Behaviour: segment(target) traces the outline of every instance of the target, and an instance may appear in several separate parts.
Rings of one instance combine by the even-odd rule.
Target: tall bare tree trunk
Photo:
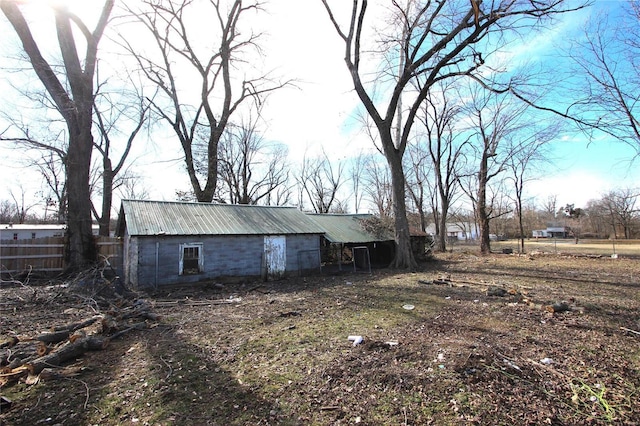
[[[490,254],[490,222],[489,213],[487,210],[487,199],[486,195],[488,176],[488,158],[485,150],[482,155],[479,172],[478,173],[478,190],[476,207],[478,223],[480,230],[480,250],[482,254]]]
[[[20,2],[9,0],[0,0],[0,8],[12,25],[36,74],[44,86],[66,124],[68,131],[69,144],[66,161],[67,189],[68,195],[67,238],[66,257],[68,270],[79,269],[96,260],[96,247],[92,232],[91,203],[89,177],[93,144],[92,128],[93,122],[93,83],[97,61],[97,53],[98,45],[108,22],[115,0],[105,0],[95,30],[91,33],[80,20],[62,5],[54,5],[56,35],[64,67],[52,67],[42,53],[20,8]],[[81,59],[78,55],[78,47],[75,38],[78,33],[85,37],[86,46],[86,56]],[[56,72],[61,69],[67,84],[63,84]],[[76,33],[74,25],[82,30]]]
[[[78,126],[69,125],[69,145],[67,165],[68,206],[67,229],[68,246],[66,256],[68,268],[75,269],[80,268],[96,260],[97,252],[92,230],[91,204],[89,178],[93,140],[91,133],[92,109],[92,102],[88,102],[86,106],[77,101],[78,109]]]
[[[402,164],[402,154],[392,147],[394,143],[382,143],[385,148],[385,154],[390,168],[393,198],[393,208],[395,227],[395,234],[396,252],[391,266],[396,268],[417,269],[417,264],[411,248],[410,231],[406,208],[406,184],[404,172]],[[391,137],[390,131],[387,137]],[[383,134],[386,132],[379,132]]]

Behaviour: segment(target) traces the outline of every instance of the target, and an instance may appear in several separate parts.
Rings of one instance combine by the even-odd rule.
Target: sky
[[[268,140],[286,144],[289,148],[289,159],[293,164],[305,155],[315,155],[323,150],[334,160],[344,159],[362,152],[374,152],[373,145],[354,124],[360,104],[343,61],[343,46],[328,19],[320,0],[298,1],[271,0],[267,7],[269,15],[255,25],[267,27],[264,42],[264,67],[283,77],[295,79],[295,85],[278,91],[269,97],[265,115],[264,137]],[[551,195],[557,196],[560,205],[571,203],[580,206],[612,189],[627,187],[640,187],[640,172],[628,161],[636,153],[626,145],[603,138],[593,141],[580,134],[571,134],[554,141],[550,144],[553,166],[546,166],[541,175],[528,184],[527,196],[542,201]],[[135,153],[136,171],[145,177],[151,199],[175,200],[175,190],[189,190],[189,185],[181,160],[181,149],[172,139],[172,132],[165,128],[152,136],[155,143],[147,142],[138,146]],[[569,34],[576,31],[584,20],[601,8],[617,7],[618,2],[598,0],[595,8],[560,21],[548,31],[527,42],[513,43],[502,55],[513,62],[525,57],[529,60],[548,60],[549,51]],[[21,164],[21,151],[7,149],[6,144],[0,147],[0,200],[11,199],[11,192],[19,197],[21,185],[29,196],[34,197],[40,186],[39,178]],[[0,90],[6,93],[8,81],[15,81],[15,76],[0,69]],[[86,1],[69,0],[72,8],[91,3]],[[2,15],[0,25],[2,33],[10,30]],[[4,47],[1,54],[9,54]],[[352,3],[343,0],[343,5]]]

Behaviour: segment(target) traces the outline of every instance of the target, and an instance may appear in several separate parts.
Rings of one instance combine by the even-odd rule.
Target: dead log
[[[19,339],[15,336],[7,336],[5,337],[3,336],[0,341],[0,349],[13,347],[14,346],[19,342]]]
[[[30,374],[35,375],[39,374],[44,368],[60,366],[66,362],[78,358],[87,351],[93,351],[105,349],[109,343],[109,339],[105,337],[93,336],[89,336],[73,343],[69,343],[44,356],[35,359],[25,364]]]
[[[557,302],[551,305],[547,305],[545,308],[548,312],[553,313],[557,313],[571,311],[571,307],[567,302],[563,301],[561,302]]]
[[[72,323],[61,326],[52,327],[51,331],[54,332],[67,331],[71,333],[75,331],[89,326],[96,322],[97,320],[102,319],[102,316],[94,316],[94,317],[87,319],[83,321]]]
[[[15,346],[8,349],[4,349],[0,355],[0,361],[2,361],[2,364],[7,364],[11,365],[13,361],[23,359],[29,358],[37,355],[38,347],[37,342],[33,341],[23,341],[25,342],[20,342]]]
[[[43,356],[47,354],[51,351],[51,348],[45,343],[41,341],[40,341],[36,343],[36,352],[37,356]]]
[[[35,339],[41,342],[48,343],[59,343],[69,338],[70,332],[69,330],[64,330],[60,331],[48,333],[45,333],[38,336]]]
[[[1,388],[10,384],[14,384],[15,383],[22,378],[27,377],[28,371],[25,367],[21,366],[13,370],[0,374],[0,388]]]

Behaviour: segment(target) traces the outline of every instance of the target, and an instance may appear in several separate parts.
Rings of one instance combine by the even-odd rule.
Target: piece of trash
[[[450,298],[452,297],[448,296],[444,298],[447,300],[452,299]]]
[[[439,361],[443,361],[444,359],[444,355],[443,353],[439,353],[437,356],[437,360]]]
[[[385,342],[385,344],[391,347],[394,346],[396,346],[400,343],[397,341],[389,341]]]
[[[439,367],[437,368],[441,369],[445,369],[445,366],[442,364],[441,364],[437,366]]]
[[[349,337],[348,335],[348,340],[353,342],[353,345],[354,347],[363,342],[363,338],[362,336],[354,335],[350,335]]]
[[[505,358],[504,360],[503,358],[503,362],[510,367],[519,371],[521,371],[521,368],[517,365],[509,360]]]
[[[353,285],[353,283],[349,281],[346,281],[345,284],[348,285]]]
[[[12,404],[12,400],[9,399],[3,396],[0,396],[0,412],[5,412],[11,408]]]
[[[542,359],[541,358],[540,362],[545,365],[549,365],[553,363],[553,360],[550,358],[546,357]]]
[[[618,254],[615,254],[615,253],[611,255],[611,258],[614,259],[618,259]]]
[[[402,309],[408,310],[412,310],[416,307],[414,305],[410,304],[406,304],[402,306],[404,308]]]

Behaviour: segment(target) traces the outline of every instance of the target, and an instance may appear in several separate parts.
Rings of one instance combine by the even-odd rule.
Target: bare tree
[[[537,129],[532,125],[524,127],[525,132],[521,132],[513,137],[510,142],[511,143],[510,152],[506,165],[510,174],[510,179],[513,183],[515,208],[518,224],[518,235],[520,243],[520,253],[525,253],[525,233],[523,220],[524,214],[523,196],[524,192],[525,184],[534,178],[531,174],[531,170],[533,166],[542,164],[546,159],[544,155],[543,149],[547,143],[557,135],[558,126],[550,125]],[[531,120],[531,124],[537,121],[538,120]]]
[[[634,231],[640,216],[640,206],[638,206],[638,199],[640,195],[639,189],[625,188],[611,191],[602,197],[602,204],[611,219],[611,226],[614,234],[614,238],[617,238],[617,229],[620,228],[625,239],[630,239],[634,235]]]
[[[365,79],[370,70],[363,65],[366,31],[368,0],[353,0],[347,25],[343,26],[326,0],[322,0],[331,22],[344,44],[344,59],[356,92],[376,127],[381,145],[391,173],[395,226],[396,254],[392,266],[413,269],[416,265],[411,249],[405,199],[405,179],[402,158],[412,133],[412,125],[423,101],[438,81],[465,76],[472,76],[479,80],[485,80],[479,72],[491,52],[489,47],[504,44],[506,32],[528,25],[532,27],[542,22],[548,17],[568,11],[562,0],[540,1],[524,1],[506,0],[486,3],[476,0],[408,1],[406,7],[393,2],[393,16],[395,20],[389,27],[395,32],[382,35],[381,55],[387,55],[389,66],[382,70],[379,80],[389,86],[388,96],[381,96],[375,86]],[[410,100],[405,114],[403,97]],[[487,43],[485,39],[494,34],[496,38]]]
[[[544,201],[542,207],[543,212],[545,215],[547,220],[555,220],[559,209],[558,200],[558,194],[552,194],[547,197]]]
[[[139,175],[126,170],[121,180],[121,184],[114,188],[120,199],[127,199],[144,200],[149,199],[150,194],[148,189],[145,185],[143,178]]]
[[[231,204],[263,204],[275,198],[269,197],[271,193],[286,185],[289,177],[289,172],[287,162],[287,147],[279,144],[268,144],[258,132],[256,119],[251,119],[247,122],[237,126],[229,125],[219,144],[219,178],[223,183],[219,193],[224,193]]]
[[[339,189],[343,182],[342,179],[343,167],[343,163],[332,164],[327,154],[323,152],[321,157],[313,158],[304,157],[299,174],[296,178],[299,187],[300,197],[300,205],[303,206],[302,200],[304,196],[309,200],[315,213],[328,213],[332,211],[334,204],[338,202],[336,197]]]
[[[56,32],[63,63],[63,67],[54,67],[47,61],[33,35],[29,24],[22,13],[20,0],[0,0],[0,8],[13,27],[36,74],[44,86],[66,124],[68,135],[68,146],[66,168],[68,199],[67,233],[68,241],[67,259],[69,269],[78,268],[96,260],[96,249],[91,226],[91,197],[89,183],[89,173],[91,166],[91,156],[93,145],[92,126],[93,98],[94,92],[93,88],[99,42],[107,25],[115,0],[105,0],[95,28],[92,32],[80,18],[61,5],[53,6]],[[86,45],[86,53],[82,61],[78,55],[77,35],[81,35]]]
[[[94,107],[96,126],[99,131],[99,137],[95,143],[95,149],[99,154],[101,165],[99,176],[101,185],[101,208],[100,213],[92,202],[92,212],[99,224],[99,235],[109,236],[113,198],[113,191],[126,177],[126,163],[133,144],[142,128],[148,120],[150,104],[146,102],[143,93],[126,93],[121,90],[116,93],[98,92],[95,97]],[[115,144],[120,147],[120,152],[116,155],[114,141],[123,139],[124,143]],[[125,123],[129,124],[130,129],[124,130]]]
[[[0,200],[0,223],[11,223],[16,222],[16,217],[15,206],[11,201],[7,200]]]
[[[30,210],[34,208],[38,203],[27,203],[25,195],[25,190],[23,186],[19,185],[20,192],[17,196],[12,189],[10,192],[10,195],[13,201],[14,220],[18,223],[21,224],[25,223]]]
[[[251,13],[261,11],[261,3],[236,0],[229,2],[214,0],[206,2],[163,0],[145,0],[143,4],[144,10],[128,9],[144,26],[152,37],[158,54],[146,53],[125,39],[126,47],[136,59],[142,71],[150,82],[158,87],[168,103],[162,104],[160,100],[152,102],[154,109],[173,129],[182,147],[186,168],[195,198],[201,202],[211,202],[216,194],[218,174],[218,145],[232,116],[243,106],[251,102],[260,103],[267,94],[286,85],[278,82],[271,82],[267,75],[251,69],[243,57],[250,49],[259,50],[257,43],[260,35],[242,31],[241,24]],[[197,144],[204,144],[204,158],[200,161],[205,167],[197,167]],[[205,16],[211,25],[203,27],[202,23]],[[196,93],[190,93],[189,88],[197,87]],[[207,2],[211,9],[204,9]],[[230,3],[230,7],[225,9],[226,3]],[[251,77],[252,72],[258,76]]]
[[[407,190],[412,200],[418,215],[420,223],[420,229],[425,232],[427,225],[427,219],[425,210],[427,206],[424,204],[428,203],[433,213],[439,213],[436,193],[428,183],[433,172],[433,166],[422,144],[416,144],[408,148],[408,155],[405,155],[405,163]]]
[[[360,152],[357,156],[354,157],[350,163],[350,179],[354,204],[354,213],[358,214],[360,210],[364,193],[362,186],[363,186],[363,173],[368,157],[364,153]]]
[[[573,103],[568,113],[580,120],[578,124],[587,131],[599,130],[633,147],[640,156],[640,41],[640,1],[632,0],[619,4],[625,12],[624,16],[617,16],[611,19],[605,14],[600,14],[588,23],[581,38],[568,49],[568,54],[577,68],[573,74],[584,78],[580,87],[571,87],[573,94],[579,93],[587,95]]]
[[[455,90],[455,86],[447,86],[444,82],[439,85],[440,90],[437,94],[431,93],[426,97],[422,112],[422,120],[426,130],[426,135],[428,142],[428,151],[433,168],[436,186],[436,192],[440,209],[438,217],[437,236],[437,246],[440,251],[446,251],[446,232],[450,206],[459,190],[459,179],[463,165],[465,147],[469,144],[469,140],[457,126],[457,121],[461,113],[461,106],[452,100],[451,91]]]
[[[378,161],[374,158],[370,157],[364,166],[363,181],[365,184],[365,194],[376,208],[378,216],[384,220],[392,218],[393,212],[391,178],[387,165]]]
[[[64,163],[65,157],[62,157],[60,151],[41,152],[40,158],[32,160],[32,165],[38,169],[45,186],[44,192],[46,201],[45,212],[45,221],[47,215],[48,209],[52,207],[56,210],[55,222],[62,223],[65,221],[67,209],[67,195],[65,165]]]
[[[505,96],[485,91],[477,86],[472,89],[471,96],[473,100],[467,106],[469,117],[475,132],[474,137],[475,141],[472,145],[477,163],[473,172],[473,180],[466,185],[465,191],[473,203],[480,230],[480,249],[482,254],[490,253],[490,219],[506,214],[506,210],[495,209],[496,204],[490,200],[502,192],[496,190],[491,193],[489,185],[492,180],[507,170],[507,162],[519,147],[509,146],[509,140],[517,136],[518,132],[526,127],[522,120],[524,113],[528,106],[524,104],[515,105],[512,99]]]

